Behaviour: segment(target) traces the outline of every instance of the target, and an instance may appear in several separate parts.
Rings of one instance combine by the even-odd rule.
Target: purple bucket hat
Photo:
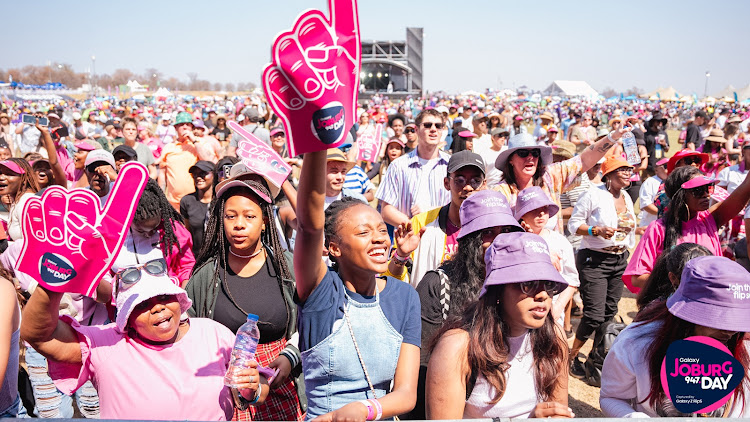
[[[538,280],[558,282],[558,293],[569,285],[552,264],[547,243],[541,236],[532,233],[522,232],[499,234],[485,253],[486,276],[485,281],[479,296],[483,296],[489,286],[507,284],[511,284]]]
[[[714,256],[705,256],[692,259],[686,265],[682,273],[680,285],[676,291],[667,301],[667,307],[674,316],[695,324],[716,329],[741,332],[750,332],[750,273],[739,264],[727,258]]]
[[[519,220],[528,212],[547,206],[550,219],[559,212],[559,206],[552,202],[540,187],[536,186],[532,186],[519,192],[514,212],[514,219]]]
[[[477,231],[496,226],[517,226],[519,230],[523,230],[517,220],[513,218],[512,211],[504,195],[496,191],[490,190],[481,190],[468,197],[462,204],[459,211],[461,226],[457,239]]]

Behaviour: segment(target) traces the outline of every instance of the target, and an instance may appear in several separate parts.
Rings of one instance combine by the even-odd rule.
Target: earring
[[[690,216],[690,213],[688,205],[685,203],[684,205],[686,209],[686,220],[689,220]]]

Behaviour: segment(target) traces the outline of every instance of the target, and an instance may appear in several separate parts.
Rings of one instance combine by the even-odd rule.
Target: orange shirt
[[[193,166],[198,160],[198,153],[195,147],[191,141],[181,142],[177,141],[168,144],[163,148],[162,155],[159,161],[160,167],[165,171],[166,181],[166,197],[175,209],[179,211],[179,203],[181,198],[186,195],[195,191],[194,182],[189,173],[189,168]]]

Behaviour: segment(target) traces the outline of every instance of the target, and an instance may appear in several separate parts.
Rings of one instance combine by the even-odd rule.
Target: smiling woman
[[[38,190],[38,184],[34,172],[30,166],[25,160],[18,158],[11,158],[0,163],[0,199],[5,207],[9,210],[8,233],[10,240],[17,240],[23,238],[23,233],[21,228],[22,212],[26,201],[33,196]]]
[[[235,336],[222,325],[208,319],[195,318],[182,320],[181,316],[191,305],[190,298],[166,274],[166,263],[158,260],[141,266],[121,269],[115,276],[117,315],[116,323],[103,326],[82,326],[70,317],[57,318],[62,293],[51,292],[40,286],[33,293],[26,307],[20,335],[48,359],[52,378],[61,391],[70,394],[90,379],[95,385],[101,399],[101,417],[113,419],[144,419],[153,418],[169,420],[181,419],[230,420],[233,413],[232,393],[222,381],[229,364]],[[239,393],[248,400],[254,397],[264,380],[256,366],[243,370],[241,374],[248,381],[240,386]],[[164,400],[164,391],[172,392],[168,400]]]
[[[326,150],[305,154],[298,196],[306,199],[298,204],[297,213],[299,226],[296,240],[294,261],[297,277],[296,287],[300,312],[299,329],[306,389],[309,404],[307,418],[350,418],[358,420],[393,417],[410,411],[415,406],[419,358],[420,332],[420,308],[418,296],[411,286],[392,278],[379,277],[388,270],[390,242],[385,222],[377,211],[357,199],[346,197],[330,204],[324,213],[326,191]],[[321,258],[325,246],[334,265],[330,270]]]

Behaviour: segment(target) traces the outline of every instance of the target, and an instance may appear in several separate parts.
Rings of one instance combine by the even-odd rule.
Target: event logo
[[[73,267],[72,263],[63,257],[46,251],[41,258],[39,264],[39,270],[41,278],[46,284],[53,285],[62,285],[75,278],[77,274]]]
[[[728,401],[744,377],[744,369],[741,363],[735,359],[726,346],[713,338],[701,336],[695,336],[674,342],[669,347],[661,368],[661,379],[666,396],[672,401],[675,408],[682,413],[708,413],[718,409]]]
[[[340,102],[332,102],[320,110],[313,112],[312,123],[313,132],[318,139],[326,145],[330,145],[342,140],[345,132],[345,110],[343,106]]]

